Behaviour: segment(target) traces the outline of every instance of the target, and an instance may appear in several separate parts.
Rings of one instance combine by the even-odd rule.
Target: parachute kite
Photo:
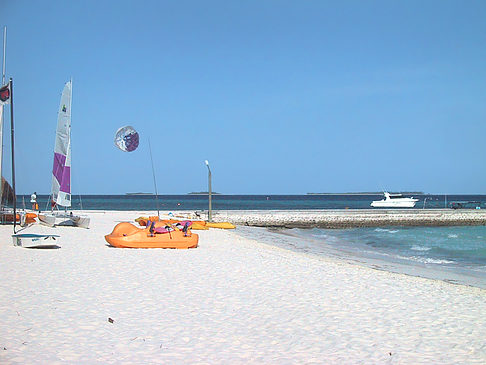
[[[139,135],[133,127],[129,126],[125,126],[117,130],[114,141],[116,146],[121,150],[125,152],[130,152],[135,151],[139,144]]]

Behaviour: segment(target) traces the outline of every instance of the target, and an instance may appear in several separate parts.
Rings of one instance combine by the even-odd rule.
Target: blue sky
[[[111,194],[154,190],[147,140],[151,139],[159,193],[170,194],[207,190],[207,170],[203,160],[209,159],[213,173],[213,190],[224,193],[299,194],[309,192],[397,191],[410,190],[437,193],[486,193],[486,2],[480,1],[72,1],[0,1],[0,26],[7,26],[7,76],[14,78],[17,192],[50,193],[55,128],[61,91],[65,82],[73,77],[72,162],[72,193]],[[142,136],[139,150],[124,154],[113,145],[114,132],[123,125],[133,125]]]

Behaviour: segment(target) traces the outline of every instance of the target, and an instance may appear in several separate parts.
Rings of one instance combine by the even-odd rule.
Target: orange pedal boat
[[[150,228],[141,229],[128,222],[122,222],[115,226],[111,234],[105,236],[105,239],[111,246],[123,248],[170,248],[183,249],[194,248],[198,246],[198,234],[192,234],[190,230],[184,232],[181,230],[175,230],[165,233],[159,233],[151,232]]]

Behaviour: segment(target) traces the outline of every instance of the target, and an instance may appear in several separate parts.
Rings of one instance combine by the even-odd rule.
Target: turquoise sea
[[[282,248],[313,255],[327,256],[372,267],[376,269],[404,273],[412,275],[445,280],[455,283],[470,285],[486,288],[486,226],[462,226],[458,227],[393,227],[341,229],[322,229],[318,228],[306,229],[269,229],[261,228],[256,230],[248,227],[239,227],[239,233]]]
[[[404,272],[413,275],[432,277],[486,288],[486,226],[473,226],[471,227],[394,227],[343,229],[285,229],[273,230],[244,227],[239,227],[237,232],[254,237],[273,245],[309,254],[330,256],[371,266],[383,270]],[[372,200],[381,199],[382,195],[213,195],[213,210],[244,210],[347,209],[368,209]],[[74,209],[97,210],[156,210],[157,206],[163,211],[191,210],[198,211],[208,210],[208,195],[159,195],[158,202],[153,195],[84,195],[72,197]],[[452,202],[463,201],[474,201],[476,206],[486,209],[486,195],[414,195],[420,200],[415,207],[432,209],[450,207]],[[49,196],[41,195],[38,200],[41,210],[48,209]],[[19,207],[29,204],[30,196],[18,196]]]

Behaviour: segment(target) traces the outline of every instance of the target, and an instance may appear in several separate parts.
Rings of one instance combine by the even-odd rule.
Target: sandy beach
[[[55,363],[104,364],[134,363],[261,364],[378,364],[484,364],[486,360],[486,290],[434,280],[376,270],[335,260],[286,250],[239,236],[236,231],[212,230],[196,232],[200,235],[199,248],[188,250],[138,249],[119,249],[108,247],[104,239],[118,221],[132,221],[144,212],[90,212],[91,229],[64,227],[49,228],[35,224],[22,232],[60,234],[60,248],[39,250],[14,247],[11,240],[12,226],[0,226],[0,363],[10,364]]]

